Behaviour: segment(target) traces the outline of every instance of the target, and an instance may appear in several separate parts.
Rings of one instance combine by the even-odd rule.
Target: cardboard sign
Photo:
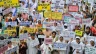
[[[17,22],[5,22],[5,27],[7,27],[9,25],[13,26],[17,26]]]
[[[20,40],[27,39],[28,39],[28,33],[24,33],[26,34],[21,34],[19,37]]]
[[[38,35],[38,38],[45,38],[47,36],[42,35]]]
[[[53,49],[58,50],[66,50],[67,46],[69,45],[65,43],[54,43],[53,45]]]
[[[0,0],[0,6],[18,6],[19,4],[19,0]]]
[[[6,51],[7,54],[13,54],[17,52],[18,48],[16,45],[15,47],[11,49]]]
[[[52,38],[45,38],[44,41],[45,44],[52,44],[53,40],[52,42]]]
[[[39,3],[38,6],[38,11],[45,10],[50,10],[51,8],[50,4],[48,3]]]
[[[3,15],[5,15],[11,12],[12,10],[12,8],[7,8],[9,9],[5,9],[3,12]]]
[[[83,31],[77,30],[75,30],[76,36],[82,36],[83,35]]]
[[[18,13],[29,13],[28,8],[26,8],[18,7],[17,10]]]
[[[12,34],[12,32],[16,32],[16,30],[6,30],[5,29],[4,34],[8,34],[10,37]]]
[[[82,19],[82,23],[83,25],[90,24],[91,20],[91,18],[87,18],[89,19]]]
[[[76,5],[69,5],[68,9],[70,13],[71,12],[78,12],[79,11],[79,7]]]
[[[96,54],[96,48],[92,47],[85,47],[85,54]]]
[[[31,23],[29,22],[20,22],[20,26],[24,26],[31,25]]]

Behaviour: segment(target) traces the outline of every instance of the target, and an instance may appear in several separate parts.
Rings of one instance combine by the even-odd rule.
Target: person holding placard
[[[39,43],[39,42],[37,38],[35,38],[35,33],[31,33],[30,35],[31,37],[27,39],[28,52],[28,54],[37,54],[37,53],[38,49],[37,51]]]

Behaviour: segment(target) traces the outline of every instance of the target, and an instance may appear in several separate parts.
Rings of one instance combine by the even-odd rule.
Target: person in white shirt
[[[95,44],[94,40],[92,39],[91,39],[89,44],[85,45],[88,47],[96,47]]]
[[[39,43],[38,38],[35,38],[35,33],[31,33],[33,34],[30,34],[31,38],[28,38],[27,41],[28,50],[28,54],[37,54],[38,50],[37,51]]]

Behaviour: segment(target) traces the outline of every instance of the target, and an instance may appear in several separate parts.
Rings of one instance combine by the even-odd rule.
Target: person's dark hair
[[[7,41],[9,42],[7,44],[13,43],[11,41]]]
[[[55,33],[56,34],[55,30],[54,32],[53,30],[52,34]]]
[[[12,32],[12,34],[16,34],[16,32]]]
[[[11,25],[9,25],[6,27],[11,27]]]
[[[2,36],[0,36],[0,40],[4,40],[5,38]]]
[[[87,27],[85,28],[90,30],[90,27]]]
[[[31,33],[30,36],[35,36],[35,33]]]
[[[27,30],[24,30],[24,33],[27,33]]]
[[[59,54],[60,53],[56,50],[54,50],[50,53],[53,54],[57,54],[55,53]]]

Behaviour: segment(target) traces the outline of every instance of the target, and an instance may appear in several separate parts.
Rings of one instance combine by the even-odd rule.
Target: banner
[[[13,26],[17,26],[17,22],[5,22],[5,27],[8,27],[6,26],[11,25],[13,28]]]
[[[3,11],[3,15],[5,15],[11,12],[12,12],[12,8],[7,8],[9,9],[6,9]]]
[[[52,42],[52,38],[45,38],[44,41],[45,44],[52,44],[53,40]]]
[[[58,50],[66,50],[68,44],[64,43],[54,43],[53,45],[53,49]]]
[[[18,13],[29,13],[28,8],[18,7],[17,10]]]
[[[85,54],[96,54],[96,48],[92,47],[85,47]]]
[[[0,0],[0,6],[18,6],[19,4],[19,0]]]
[[[38,35],[38,38],[45,38],[47,36],[42,35]]]
[[[4,34],[8,34],[10,37],[12,34],[12,32],[16,32],[16,30],[6,30],[5,29]]]
[[[44,12],[44,17],[47,18],[51,18],[51,11],[48,11]]]
[[[75,30],[76,36],[82,36],[83,35],[83,31],[77,30]]]
[[[78,12],[79,11],[79,7],[76,5],[69,5],[68,9],[70,13],[71,12]]]
[[[38,6],[38,11],[45,10],[50,10],[51,9],[51,5],[48,3],[39,3]]]
[[[29,22],[20,22],[20,24],[19,22],[20,26],[24,26],[31,25],[31,23]]]

